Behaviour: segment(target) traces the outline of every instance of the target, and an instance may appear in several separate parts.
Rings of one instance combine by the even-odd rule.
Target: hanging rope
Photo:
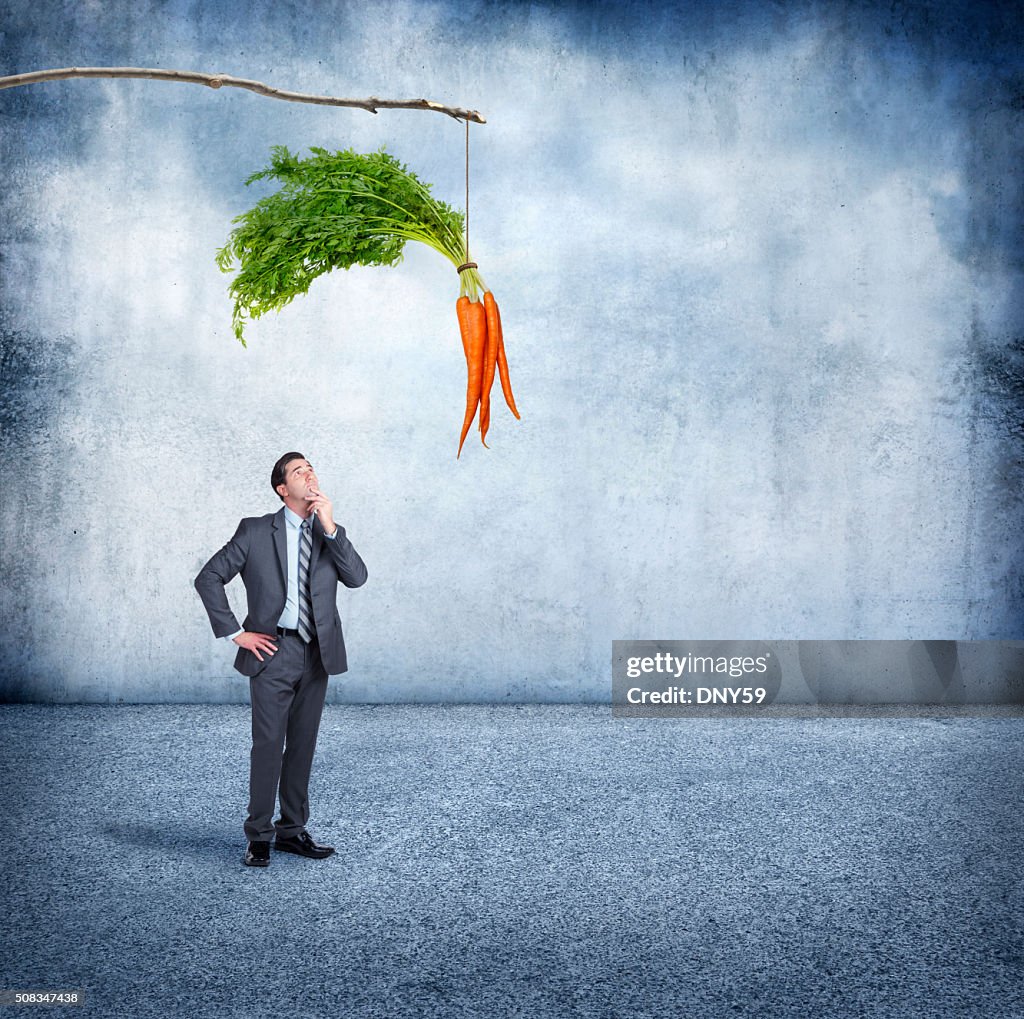
[[[459,274],[468,269],[478,269],[477,263],[470,261],[469,232],[470,210],[470,198],[469,179],[470,171],[469,148],[469,137],[470,121],[466,118],[465,125],[465,178],[466,194],[465,217],[465,258],[467,259],[457,270]]]

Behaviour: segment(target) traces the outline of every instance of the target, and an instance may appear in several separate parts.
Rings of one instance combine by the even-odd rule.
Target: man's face
[[[278,486],[277,491],[286,499],[290,499],[300,504],[304,504],[306,497],[311,491],[319,489],[318,481],[312,466],[304,459],[296,459],[288,462],[285,468],[285,479],[283,484]]]

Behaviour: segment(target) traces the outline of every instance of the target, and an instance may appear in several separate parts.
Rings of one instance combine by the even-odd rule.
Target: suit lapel
[[[287,554],[286,523],[283,508],[272,517],[272,530],[279,568],[281,581],[287,592]]]

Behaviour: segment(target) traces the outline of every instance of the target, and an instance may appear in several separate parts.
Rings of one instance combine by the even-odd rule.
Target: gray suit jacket
[[[205,564],[194,583],[208,614],[216,637],[226,637],[240,629],[274,635],[287,595],[287,550],[283,506],[277,513],[242,520],[231,540]],[[337,675],[347,671],[347,659],[340,616],[336,604],[337,586],[339,582],[350,588],[360,587],[367,579],[366,567],[339,524],[334,540],[326,539],[319,520],[315,519],[313,526],[310,580],[312,611],[322,662],[329,675]],[[226,598],[225,585],[240,573],[247,595],[248,613],[240,628]],[[254,676],[264,668],[268,659],[260,662],[252,652],[239,647],[234,667],[245,676]]]

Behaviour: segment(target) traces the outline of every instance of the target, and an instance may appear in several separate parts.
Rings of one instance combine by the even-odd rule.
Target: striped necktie
[[[311,558],[312,541],[310,519],[305,519],[300,526],[299,547],[298,602],[298,627],[299,633],[304,642],[309,643],[313,638],[314,630],[311,607],[309,584],[309,569]]]

